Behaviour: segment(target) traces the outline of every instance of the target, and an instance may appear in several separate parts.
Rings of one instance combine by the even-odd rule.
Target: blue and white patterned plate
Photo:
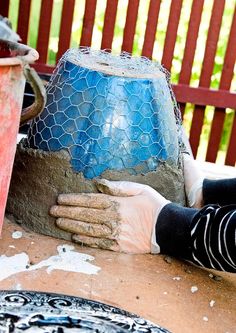
[[[77,297],[63,295],[59,294],[28,291],[0,291],[0,333],[7,332],[15,332],[13,333],[28,332],[59,333],[76,332],[118,333],[129,332],[169,333],[169,331],[133,314],[112,306],[106,304]]]

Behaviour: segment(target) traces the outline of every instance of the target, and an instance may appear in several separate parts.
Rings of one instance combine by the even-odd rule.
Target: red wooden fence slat
[[[110,49],[112,48],[112,44],[114,33],[116,17],[117,12],[118,0],[108,0],[107,2],[104,20],[103,34],[102,36],[101,49]]]
[[[134,38],[137,20],[139,4],[139,0],[129,0],[127,11],[125,27],[124,28],[123,41],[121,50],[130,53],[132,53],[133,45]]]
[[[41,6],[40,17],[38,33],[37,47],[36,47],[39,54],[40,55],[39,62],[43,63],[47,63],[47,59],[49,40],[50,30],[52,14],[53,2],[53,0],[42,0]]]
[[[174,51],[177,36],[177,32],[179,23],[183,0],[176,0],[171,2],[171,4],[169,16],[167,29],[166,34],[161,64],[162,63],[166,69],[170,71],[171,68]]]
[[[175,94],[178,102],[183,103],[190,103],[195,104],[199,106],[204,106],[209,105],[217,107],[222,109],[224,114],[224,108],[228,107],[229,108],[236,109],[236,93],[231,92],[227,90],[223,90],[219,89],[220,90],[211,89],[204,87],[192,87],[188,85],[182,84],[178,84],[176,85],[172,85]]]
[[[200,138],[202,130],[204,120],[205,110],[205,106],[203,106],[195,105],[192,119],[190,132],[189,139],[190,144],[194,158],[196,158],[198,147],[200,142]]]
[[[4,17],[8,17],[9,8],[10,0],[2,0],[0,3],[0,14]]]
[[[220,88],[226,90],[230,89],[230,88],[234,73],[234,68],[236,60],[236,4],[233,17],[231,27],[227,44],[227,47],[225,55],[224,63],[221,76],[220,83]]]
[[[225,55],[223,68],[219,88],[222,89],[229,90],[230,88],[234,72],[234,67],[236,59],[236,5],[235,8],[232,22],[226,51]],[[225,116],[225,112],[223,112],[217,108],[215,110],[211,128],[210,137],[208,143],[208,147],[206,156],[206,160],[211,162],[215,162],[217,157],[218,152],[222,134]]]
[[[143,46],[142,51],[142,56],[149,57],[147,58],[152,58],[154,44],[155,40],[157,25],[159,15],[161,0],[150,0],[150,3],[148,13],[148,18],[147,20],[145,33]]]
[[[222,22],[223,15],[225,3],[225,0],[215,0],[213,6],[211,19],[207,37],[206,46],[203,63],[200,79],[199,86],[203,86],[207,87],[210,85],[211,81],[211,76],[213,71],[215,55],[216,54],[217,44],[219,37],[220,30]]]
[[[37,62],[33,64],[31,64],[31,68],[32,66],[38,73],[47,74],[52,74],[55,68],[55,66],[49,65],[43,63],[39,63]]]
[[[85,11],[83,21],[82,33],[81,35],[80,46],[91,46],[92,36],[95,18],[97,0],[86,0],[85,7]]]
[[[63,6],[62,11],[60,28],[59,39],[58,50],[57,54],[56,61],[58,61],[66,50],[70,47],[71,31],[72,31],[73,17],[75,4],[75,0],[64,0],[63,2]]]
[[[231,132],[231,134],[228,148],[225,161],[225,164],[234,166],[236,161],[236,139],[235,141],[236,133],[236,118],[234,114],[234,120]]]
[[[225,108],[216,108],[214,111],[214,115],[211,126],[210,134],[207,147],[206,160],[210,162],[215,162],[216,160],[219,147],[222,135],[223,128],[225,117]]]
[[[194,58],[196,47],[200,24],[203,10],[204,0],[193,0],[190,17],[188,29],[186,39],[184,52],[181,69],[179,79],[179,83],[188,84],[190,83],[190,81],[192,69]],[[187,105],[184,103],[180,103],[180,108],[182,116],[183,116],[185,107]]]
[[[31,0],[20,0],[19,7],[18,17],[17,32],[20,36],[23,44],[27,44],[28,32],[29,24],[30,10],[31,4]]]
[[[220,30],[224,8],[225,0],[215,0],[213,6],[210,22],[207,38],[204,56],[202,68],[200,77],[199,86],[204,87],[209,87],[211,81],[211,77],[213,69],[215,56],[216,52],[217,44],[219,37]],[[197,151],[199,145],[200,139],[204,118],[205,111],[205,107],[195,105],[192,121],[192,124],[190,132],[190,142],[194,157],[196,157]]]
[[[187,35],[186,38],[184,53],[182,63],[179,79],[179,83],[188,84],[189,84],[191,76],[191,74],[194,58],[199,30],[201,19],[204,1],[205,0],[193,0],[190,17]]]

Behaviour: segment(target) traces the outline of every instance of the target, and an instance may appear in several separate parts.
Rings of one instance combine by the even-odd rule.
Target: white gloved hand
[[[58,205],[51,207],[50,212],[52,216],[57,217],[56,223],[58,227],[73,234],[72,239],[77,242],[93,247],[97,247],[129,253],[159,253],[159,248],[155,240],[154,228],[160,211],[169,201],[149,186],[131,182],[121,181],[109,181],[104,179],[96,181],[96,186],[101,193],[97,194],[81,193],[83,194],[61,194],[58,198]]]
[[[202,173],[193,157],[189,155],[184,153],[183,155],[184,169],[184,173],[185,189],[188,201],[188,203],[189,207],[196,208],[201,208],[203,205],[203,199],[202,192],[203,180],[204,178]]]

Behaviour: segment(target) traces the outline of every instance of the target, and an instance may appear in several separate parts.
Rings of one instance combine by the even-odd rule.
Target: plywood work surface
[[[0,289],[18,289],[60,293],[82,297],[102,302],[119,307],[148,319],[155,323],[168,329],[174,333],[205,333],[232,333],[236,332],[236,274],[220,273],[201,269],[175,259],[159,255],[131,255],[115,253],[108,251],[80,247],[74,244],[74,250],[69,247],[72,243],[26,231],[13,222],[5,218],[0,246]],[[92,256],[83,258],[84,262],[90,264],[84,272],[72,272],[68,270],[74,265],[73,259],[69,266],[70,256],[63,265],[63,252],[71,251],[73,255],[80,253]],[[22,258],[30,257],[24,268],[17,268],[20,272],[7,276],[7,272],[11,258],[19,254],[18,267]],[[57,248],[62,245],[59,249],[63,249],[60,256]],[[76,257],[79,266],[80,259]],[[57,263],[61,260],[61,266]],[[1,266],[4,262],[5,268]]]

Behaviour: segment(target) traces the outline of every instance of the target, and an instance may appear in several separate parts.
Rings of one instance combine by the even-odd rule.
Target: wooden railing
[[[213,116],[208,139],[205,159],[212,162],[216,161],[221,141],[227,110],[231,109],[231,114],[236,108],[236,93],[230,90],[234,74],[234,69],[236,57],[236,3],[231,24],[228,34],[223,37],[227,45],[218,89],[211,89],[211,80],[216,57],[217,46],[222,25],[222,19],[225,8],[225,0],[212,0],[213,4],[209,17],[209,26],[206,41],[202,48],[204,52],[198,87],[190,85],[194,59],[205,0],[192,0],[190,13],[181,67],[178,80],[173,87],[184,118],[189,102],[192,106],[192,119],[189,131],[189,137],[194,156],[198,153],[204,122],[204,118],[207,106],[213,106]],[[41,4],[38,33],[36,47],[40,54],[40,58],[35,67],[40,73],[51,73],[55,66],[48,65],[48,54],[53,7],[53,0],[41,0]],[[169,71],[173,71],[174,52],[177,41],[179,23],[184,0],[172,0],[169,8],[169,12],[165,14],[168,21],[166,31],[161,62]],[[143,42],[141,54],[152,59],[153,55],[160,10],[162,3],[169,0],[146,0],[149,4],[145,28],[143,32]],[[77,0],[64,0],[61,14],[58,44],[58,50],[56,56],[56,62],[66,50],[70,47],[74,12]],[[129,0],[127,5],[126,18],[123,31],[123,40],[120,50],[132,53],[138,17],[143,14],[139,12],[140,0]],[[116,37],[115,32],[118,5],[120,0],[104,0],[106,4],[100,49],[112,49],[112,44]],[[91,46],[98,2],[97,0],[85,0],[82,29],[79,45],[86,46]],[[31,0],[19,0],[17,31],[21,37],[23,43],[27,44],[28,40],[29,29]],[[227,125],[231,129],[224,159],[224,164],[235,165],[236,159],[236,117],[232,116],[232,123]],[[0,14],[8,17],[10,0],[0,1]]]

